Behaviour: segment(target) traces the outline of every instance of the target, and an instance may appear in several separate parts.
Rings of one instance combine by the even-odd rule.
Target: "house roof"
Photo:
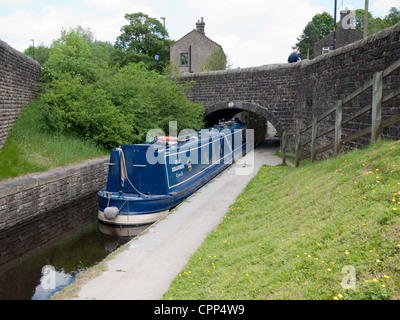
[[[337,41],[339,41],[343,40],[345,44],[353,43],[354,42],[363,38],[363,33],[360,31],[356,29],[344,30],[343,28],[339,27],[336,32],[336,37]],[[334,32],[331,32],[323,38],[316,42],[315,45],[319,45],[327,43],[332,43],[333,39]]]
[[[194,35],[203,37],[209,41],[220,47],[222,46],[220,45],[200,32],[195,29],[193,29],[193,30],[184,36],[180,39],[175,42],[171,47],[175,45],[181,41],[185,39]]]

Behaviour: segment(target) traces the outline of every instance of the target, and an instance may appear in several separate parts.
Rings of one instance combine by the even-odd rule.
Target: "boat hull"
[[[117,215],[114,219],[110,220],[106,218],[103,210],[98,210],[98,218],[102,223],[123,226],[137,226],[151,224],[159,220],[165,216],[170,210],[165,210],[160,212],[145,214],[137,214],[135,215],[131,214],[121,215]]]
[[[123,146],[111,152],[109,173],[107,187],[98,192],[98,218],[102,223],[124,226],[130,226],[150,224],[162,218],[173,208],[178,205],[234,163],[235,159],[239,158],[246,153],[246,140],[243,139],[245,126],[241,124],[225,130],[222,134],[220,130],[212,129],[203,134],[195,141],[190,140],[185,144],[179,144],[174,139],[175,147],[165,147],[161,148],[147,145],[129,145]],[[150,151],[155,153],[160,161],[156,163],[151,163]]]
[[[133,226],[154,223],[163,217],[173,208],[181,203],[229,167],[231,165],[224,165],[216,168],[213,172],[209,172],[205,177],[190,187],[178,193],[173,193],[160,199],[153,199],[150,201],[143,197],[140,202],[136,197],[129,197],[129,195],[124,195],[118,199],[111,200],[109,205],[111,205],[122,209],[114,219],[108,219],[105,217],[104,210],[98,209],[98,218],[102,223],[125,226]],[[100,198],[104,202],[110,202],[104,195],[102,190],[98,194],[100,204],[101,202]],[[145,206],[147,208],[137,208]],[[127,207],[126,211],[122,210]]]

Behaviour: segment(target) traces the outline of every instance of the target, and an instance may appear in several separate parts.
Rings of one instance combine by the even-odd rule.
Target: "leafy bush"
[[[203,127],[203,117],[204,109],[200,106],[191,102],[186,98],[185,93],[189,86],[178,85],[174,80],[164,77],[153,71],[147,71],[144,64],[130,64],[116,73],[112,79],[105,80],[101,87],[107,88],[114,106],[115,104],[125,116],[133,115],[132,124],[136,131],[136,137],[135,142],[139,142],[144,140],[147,132],[151,129],[160,128],[168,134],[169,121],[177,121],[179,131],[186,128],[197,130]]]
[[[83,84],[88,83],[92,83],[97,80],[96,75],[99,68],[94,62],[95,60],[93,56],[91,48],[84,38],[80,35],[78,30],[71,30],[68,32],[62,29],[61,38],[53,42],[49,57],[47,61],[44,65],[43,73],[46,81],[53,81],[67,74],[79,79]]]
[[[49,132],[53,132],[77,135],[84,139],[94,141],[98,144],[108,147],[113,147],[123,143],[136,143],[144,141],[147,133],[150,129],[161,128],[168,134],[169,121],[177,121],[179,130],[186,128],[198,130],[203,127],[203,108],[189,101],[184,94],[189,85],[179,85],[175,80],[161,75],[153,71],[148,71],[143,63],[135,64],[130,64],[121,69],[113,69],[104,64],[100,65],[98,59],[94,58],[91,48],[78,31],[72,30],[68,32],[63,30],[61,38],[54,43],[47,62],[43,67],[42,84],[41,94],[36,104],[38,112],[38,118],[43,129]]]
[[[81,85],[79,78],[73,78],[68,75],[66,75],[60,79],[52,82],[52,89],[45,94],[41,96],[40,104],[38,104],[40,119],[44,129],[51,132],[63,133],[77,135],[87,140],[92,140],[99,144],[109,147],[112,147],[119,143],[132,143],[133,139],[132,133],[133,129],[129,122],[130,116],[124,116],[117,107],[113,105],[109,99],[106,91],[91,84]]]

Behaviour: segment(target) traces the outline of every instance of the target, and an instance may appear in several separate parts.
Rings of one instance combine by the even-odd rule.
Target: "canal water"
[[[96,194],[77,200],[73,204],[55,211],[47,213],[24,225],[0,232],[0,300],[48,300],[55,293],[74,281],[86,269],[99,263],[109,254],[138,235],[149,226],[132,228],[118,228],[102,224],[97,221],[97,199]]]

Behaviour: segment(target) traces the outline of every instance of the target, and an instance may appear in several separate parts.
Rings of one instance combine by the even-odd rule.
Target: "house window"
[[[328,46],[324,46],[323,48],[322,46],[322,54],[326,54],[332,51],[333,49],[333,48]]]
[[[181,53],[180,56],[180,65],[183,66],[188,66],[188,53]]]

